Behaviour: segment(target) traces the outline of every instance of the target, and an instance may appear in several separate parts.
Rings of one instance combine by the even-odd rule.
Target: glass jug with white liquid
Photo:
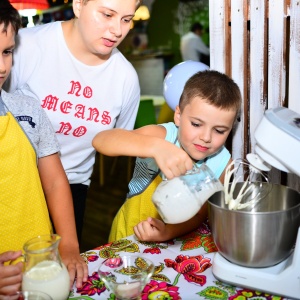
[[[27,291],[35,290],[43,292],[51,296],[52,299],[59,300],[64,300],[68,299],[70,288],[70,280],[68,272],[65,266],[62,262],[59,254],[58,247],[61,237],[55,234],[51,234],[49,235],[45,235],[39,236],[30,240],[25,243],[24,248],[25,272],[24,270],[22,285],[22,290]]]
[[[193,169],[189,171],[184,175],[168,180],[163,180],[158,186],[152,196],[152,200],[164,222],[171,224],[175,224],[184,222],[195,216],[207,199],[216,192],[224,189],[222,183],[215,177],[213,173],[205,163],[204,163],[199,167],[195,165]]]

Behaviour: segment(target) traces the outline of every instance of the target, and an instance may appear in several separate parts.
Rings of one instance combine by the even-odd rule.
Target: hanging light
[[[28,21],[27,27],[33,27],[35,26],[33,18],[37,13],[37,10],[35,9],[22,9],[24,10],[19,10],[19,14],[24,17],[27,17]]]
[[[44,10],[49,8],[49,4],[47,0],[9,0],[13,7],[17,9],[22,17],[27,17],[28,21],[27,27],[32,27],[34,26],[33,17],[37,14],[37,10]]]
[[[47,0],[10,0],[10,2],[17,10],[32,9],[40,10],[44,10],[49,8],[49,4]]]
[[[148,20],[150,18],[150,14],[147,6],[143,5],[141,6],[140,6],[136,12],[134,17],[133,18],[134,21],[144,20]]]

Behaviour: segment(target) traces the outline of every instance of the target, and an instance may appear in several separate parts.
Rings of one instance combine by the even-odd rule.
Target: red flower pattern
[[[92,296],[96,294],[100,295],[100,294],[106,290],[105,284],[101,281],[97,272],[95,272],[91,275],[93,276],[88,276],[88,280],[87,281],[83,283],[82,288],[78,288],[76,292],[82,294],[80,295],[85,295]]]
[[[164,260],[167,267],[171,267],[176,271],[181,274],[183,274],[184,278],[189,282],[193,282],[202,286],[206,283],[206,276],[204,275],[200,275],[198,274],[203,272],[211,266],[210,260],[209,258],[205,258],[201,255],[197,256],[186,256],[180,255],[176,257],[175,261],[170,259],[166,259]]]
[[[168,300],[181,300],[181,298],[179,295],[178,290],[179,288],[165,282],[159,282],[152,280],[145,286],[145,287],[142,293],[141,298],[143,300],[161,299]]]
[[[161,250],[157,247],[153,248],[147,248],[142,252],[144,253],[159,254],[161,253]]]
[[[109,267],[111,268],[115,268],[120,266],[123,263],[121,258],[119,257],[113,257],[115,258],[110,258],[106,260],[104,264]]]
[[[100,258],[96,255],[89,255],[87,258],[88,262],[93,262],[99,259]]]

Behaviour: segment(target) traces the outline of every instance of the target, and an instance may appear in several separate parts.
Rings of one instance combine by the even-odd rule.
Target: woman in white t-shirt
[[[119,45],[128,33],[136,10],[141,4],[141,0],[73,0],[74,19],[62,22],[60,21],[21,30],[19,34],[19,44],[14,53],[14,64],[12,69],[11,78],[7,82],[5,89],[11,92],[18,89],[23,93],[37,98],[50,119],[61,147],[61,159],[71,187],[73,197],[77,234],[80,241],[83,222],[86,196],[95,160],[95,151],[92,145],[92,139],[99,131],[115,128],[133,129],[140,98],[140,90],[137,73],[133,67],[117,49]]]

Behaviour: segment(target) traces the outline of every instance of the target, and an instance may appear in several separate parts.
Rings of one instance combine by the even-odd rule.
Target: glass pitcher
[[[62,262],[59,254],[58,247],[61,237],[55,234],[48,235],[42,235],[27,241],[24,246],[24,255],[25,267],[22,284],[22,290],[27,291],[35,290],[43,292],[49,295],[56,300],[63,300],[68,299],[70,288],[70,280],[68,272],[65,266]]]
[[[173,224],[181,223],[186,221],[193,217],[197,213],[208,198],[218,191],[223,190],[223,184],[215,177],[213,173],[204,162],[200,167],[194,165],[193,169],[189,171],[184,175],[168,180],[163,180],[158,186],[152,196],[152,200],[164,222],[166,223]]]

